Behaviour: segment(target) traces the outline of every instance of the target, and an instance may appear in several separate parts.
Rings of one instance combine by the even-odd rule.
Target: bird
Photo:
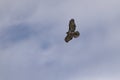
[[[64,40],[66,41],[64,42],[68,42],[67,43],[74,38],[75,38],[79,37],[80,33],[79,31],[75,31],[76,29],[75,19],[74,21],[73,17],[69,22],[69,28],[68,32],[66,32],[67,35]]]

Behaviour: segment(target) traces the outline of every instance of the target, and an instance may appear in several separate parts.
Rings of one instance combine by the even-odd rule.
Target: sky
[[[119,37],[120,31],[120,0],[0,0],[0,80],[120,80],[120,35]],[[73,39],[68,43],[65,42],[64,39],[68,30],[68,23],[71,18],[75,18],[76,28],[80,33],[80,37]]]

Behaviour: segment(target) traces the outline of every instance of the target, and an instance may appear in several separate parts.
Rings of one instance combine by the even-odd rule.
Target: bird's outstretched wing
[[[69,28],[68,32],[74,32],[76,28],[75,22],[74,19],[71,19],[69,22]]]
[[[67,35],[64,40],[66,41],[64,42],[68,42],[73,39],[73,34],[71,33],[67,33]]]

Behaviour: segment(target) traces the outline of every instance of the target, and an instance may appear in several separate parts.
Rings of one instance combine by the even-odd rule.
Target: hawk
[[[80,37],[78,36],[80,35],[79,31],[75,31],[76,29],[76,27],[74,19],[71,19],[69,22],[69,28],[68,32],[66,32],[67,35],[64,40],[66,41],[64,42],[68,42],[74,38]]]

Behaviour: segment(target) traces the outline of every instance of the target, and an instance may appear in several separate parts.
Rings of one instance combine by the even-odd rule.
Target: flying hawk
[[[74,19],[71,19],[69,22],[69,29],[67,33],[66,31],[67,36],[65,38],[65,42],[68,42],[74,38],[72,37],[76,38],[79,37],[80,33],[77,31],[75,31],[76,27]]]

